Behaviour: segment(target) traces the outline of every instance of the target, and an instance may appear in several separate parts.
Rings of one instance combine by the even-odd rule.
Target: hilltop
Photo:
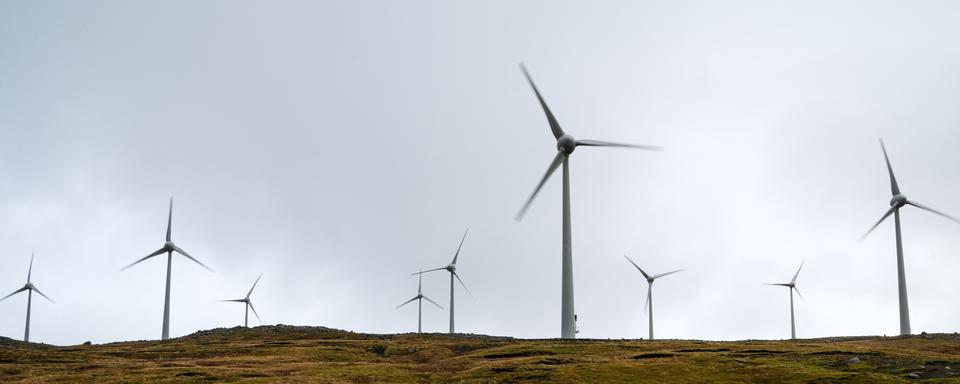
[[[860,337],[813,339],[794,341],[737,341],[725,342],[682,340],[647,341],[639,340],[529,340],[477,335],[408,334],[388,335],[363,334],[327,328],[277,325],[252,328],[213,329],[166,341],[138,341],[61,347],[29,343],[0,338],[0,381],[25,382],[181,382],[185,381],[310,382],[366,383],[373,382],[620,382],[628,383],[757,382],[781,383],[871,382],[960,382],[960,335],[944,334],[901,337]]]

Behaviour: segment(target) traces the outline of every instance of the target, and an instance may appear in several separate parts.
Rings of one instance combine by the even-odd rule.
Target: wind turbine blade
[[[260,322],[262,325],[262,321],[254,307],[252,303],[252,301],[247,301],[246,303],[254,313],[257,318],[258,322]]]
[[[28,277],[27,282],[29,283],[31,280],[32,270],[32,266],[34,259],[34,253],[31,253],[31,257],[30,264],[28,270]]]
[[[456,272],[453,272],[454,277],[459,281],[461,285],[465,290],[471,297],[471,298],[475,298],[474,297],[470,291],[465,285],[459,276]]]
[[[456,264],[458,259],[459,254],[466,236],[469,230],[469,228],[467,228],[462,238],[451,264]]]
[[[262,276],[262,272],[258,277],[253,285],[248,292],[246,296],[246,298],[249,298],[250,295],[256,286]]]
[[[900,190],[893,171],[882,139],[879,139],[880,143],[886,163],[888,170],[891,185],[891,189],[892,195],[896,195],[900,194]]]
[[[907,203],[908,204],[916,207],[930,212],[938,215],[948,219],[957,223],[960,223],[960,221],[956,218],[928,207],[916,202],[908,200]]]
[[[396,307],[398,309],[403,306],[410,303],[411,302],[416,300],[420,297],[418,296],[417,296],[401,304]]]
[[[659,146],[646,145],[642,145],[627,143],[623,143],[611,142],[595,140],[577,140],[576,143],[577,146],[586,146],[609,147],[617,147],[639,149],[655,151],[659,152],[663,150],[663,148]]]
[[[217,302],[246,302],[246,300],[244,299],[230,299],[226,300],[220,300]]]
[[[793,287],[793,288],[804,303],[806,303],[804,298],[800,292],[796,287]]]
[[[654,279],[658,279],[658,278],[666,276],[672,274],[682,271],[683,271],[683,269],[679,269],[677,270],[672,271],[668,272],[659,274],[652,277]]]
[[[435,271],[444,270],[447,268],[445,267],[439,267],[441,268],[437,268],[424,271],[422,270],[418,272],[409,274],[412,276],[413,275],[419,275],[430,272]]]
[[[788,287],[791,285],[788,283],[766,283],[763,285],[774,286],[781,286]]]
[[[39,294],[43,297],[50,301],[51,303],[55,303],[53,300],[44,294],[35,286],[33,287],[33,291],[34,291]]]
[[[146,256],[141,259],[122,268],[121,271],[123,271],[143,261],[166,252],[166,248],[162,248]]]
[[[647,312],[650,302],[650,297],[649,292],[648,292],[642,312],[645,313]],[[648,288],[648,290],[650,289],[652,288]]]
[[[196,259],[188,254],[183,250],[180,248],[175,246],[174,249],[175,252],[179,253],[184,256],[198,264],[206,269],[211,272],[215,272],[212,269]]]
[[[543,109],[555,139],[559,139],[564,133],[556,119],[547,105],[538,89],[532,79],[524,64],[520,63],[519,65],[521,70],[525,76],[536,95]]]
[[[883,221],[897,210],[897,207],[891,207],[868,231],[863,235],[861,236],[859,240],[861,241],[867,237],[874,229],[880,225]]]
[[[798,276],[805,262],[805,259],[801,264],[797,271],[793,277],[790,283],[792,284],[795,283]]]
[[[429,298],[425,296],[422,296],[422,298],[433,304],[438,307],[438,308],[443,309],[443,307],[435,302]]]
[[[624,255],[625,258],[634,266],[639,270],[646,279],[650,279],[650,276],[644,271],[631,259],[628,256]]]
[[[22,287],[22,288],[17,290],[6,296],[1,299],[0,300],[1,301],[2,301],[18,293],[25,291],[29,289],[27,286]]]
[[[564,159],[564,152],[558,151],[555,157],[541,180],[535,189],[521,209],[515,217],[515,221],[520,221],[523,217],[534,199],[545,183],[556,169],[561,165]]]
[[[169,205],[168,218],[168,224],[166,232],[166,241],[171,241],[171,233],[172,219],[172,215],[173,197],[171,196]]]

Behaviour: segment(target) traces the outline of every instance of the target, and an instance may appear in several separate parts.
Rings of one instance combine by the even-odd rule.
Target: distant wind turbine
[[[441,306],[429,298],[422,294],[422,269],[420,274],[418,273],[419,277],[418,294],[411,299],[401,304],[396,307],[398,309],[411,302],[417,299],[418,303],[418,333],[422,333],[422,300],[424,299],[438,307],[438,308],[443,309]]]
[[[24,291],[28,291],[28,297],[26,317],[26,322],[24,336],[24,341],[29,342],[32,299],[32,294],[34,291],[54,304],[54,301],[40,291],[31,281],[32,267],[34,256],[35,255],[31,254],[31,259],[28,271],[27,283],[21,288],[6,296],[0,299],[2,301],[16,294]]]
[[[548,107],[524,65],[520,63],[520,68],[534,91],[545,114],[553,134],[556,140],[557,152],[543,177],[517,215],[514,220],[520,221],[525,214],[537,194],[554,171],[562,164],[563,168],[562,211],[562,271],[561,338],[574,338],[576,334],[576,325],[574,305],[572,246],[569,181],[569,159],[576,147],[583,146],[606,147],[618,147],[661,151],[661,147],[645,145],[639,145],[592,140],[577,140],[562,130],[557,120]]]
[[[650,276],[643,270],[631,259],[625,255],[624,256],[645,278],[648,283],[648,293],[644,307],[644,311],[650,310],[648,313],[649,317],[648,321],[649,329],[649,340],[653,340],[654,338],[653,316],[652,301],[652,284],[658,278],[682,271],[682,269],[675,270],[668,272]]]
[[[898,279],[898,286],[900,331],[901,335],[907,335],[911,334],[904,262],[901,236],[900,213],[900,209],[906,205],[910,205],[933,213],[960,224],[960,220],[931,208],[907,199],[901,192],[890,163],[882,138],[880,143],[886,163],[889,175],[891,187],[891,191],[893,196],[889,203],[891,207],[880,219],[877,223],[860,238],[861,241],[865,238],[886,219],[892,214],[895,216],[895,225]]]
[[[174,244],[171,240],[172,209],[173,203],[173,196],[170,201],[166,234],[166,239],[163,247],[146,256],[141,259],[122,268],[121,271],[125,270],[147,259],[166,253],[167,257],[166,282],[163,319],[162,328],[162,340],[169,340],[169,324],[170,302],[171,273],[172,261],[172,254],[175,252],[185,257],[198,264],[212,273],[213,270],[191,256],[182,249]]]
[[[767,285],[788,287],[790,291],[790,310],[791,336],[791,340],[796,339],[794,308],[793,292],[795,291],[802,299],[802,295],[796,287],[796,281],[801,269],[802,269],[803,261],[793,277],[789,283],[769,283],[765,285]]]
[[[462,281],[456,271],[456,266],[459,254],[466,236],[469,229],[467,229],[464,234],[453,259],[450,264],[444,267],[419,272],[413,274],[421,274],[434,271],[445,270],[450,273],[450,309],[449,334],[455,334],[454,309],[454,277],[461,285],[472,298],[472,294]]]
[[[253,285],[248,292],[245,297],[241,299],[221,300],[221,302],[239,302],[245,304],[245,308],[244,327],[248,327],[248,315],[250,310],[252,309],[257,319],[262,325],[262,320],[261,320],[252,303],[250,296],[263,274],[260,274]]]

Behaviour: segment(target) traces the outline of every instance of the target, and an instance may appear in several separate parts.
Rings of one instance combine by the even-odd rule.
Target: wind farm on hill
[[[613,147],[661,151],[661,147],[595,140],[577,140],[563,130],[526,68],[521,63],[520,68],[544,113],[551,132],[556,140],[557,151],[547,170],[514,219],[520,221],[552,174],[562,165],[563,171],[562,186],[561,289],[560,338],[569,339],[575,338],[578,332],[574,307],[573,263],[570,194],[569,158],[577,147]],[[907,198],[902,194],[882,139],[880,145],[888,173],[892,196],[889,209],[860,239],[865,238],[891,215],[895,218],[900,334],[905,335],[911,334],[900,223],[900,209],[907,205],[928,211],[960,224],[960,220]],[[163,247],[120,269],[125,270],[154,257],[166,254],[166,274],[160,340],[170,339],[171,305],[171,289],[174,252],[212,272],[210,268],[172,242],[173,200],[171,196],[169,203],[165,239]],[[441,309],[443,307],[423,293],[423,274],[444,270],[449,272],[449,334],[456,334],[455,321],[455,279],[472,298],[472,295],[457,272],[457,263],[469,230],[464,233],[451,261],[447,266],[411,273],[419,278],[417,295],[397,306],[397,309],[417,300],[418,310],[417,333],[423,332],[423,300]],[[682,271],[678,270],[652,275],[643,270],[638,263],[624,255],[628,262],[634,266],[647,281],[647,293],[643,311],[647,313],[648,339],[654,340],[654,323],[652,289],[656,279]],[[31,282],[34,258],[31,256],[26,285],[1,299],[3,301],[18,293],[27,292],[27,305],[24,341],[30,341],[30,328],[32,297],[34,292],[53,302]],[[793,292],[798,293],[795,283],[804,264],[800,265],[790,282],[770,284],[789,288],[790,304],[790,339],[797,339]],[[259,322],[260,318],[249,297],[261,279],[261,273],[243,298],[223,301],[244,303],[244,327],[249,324],[249,311],[253,311]]]
[[[325,383],[719,383],[960,382],[960,150],[960,2],[642,1],[302,1],[20,1],[0,1],[0,383],[260,382]]]

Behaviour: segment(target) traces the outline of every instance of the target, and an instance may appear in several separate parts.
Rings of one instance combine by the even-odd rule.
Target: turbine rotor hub
[[[174,243],[171,241],[166,241],[163,248],[169,251],[172,251],[175,247]]]
[[[454,272],[456,271],[456,265],[454,264],[450,264],[445,268],[447,271]]]
[[[564,152],[568,156],[573,153],[576,147],[576,140],[572,136],[568,134],[563,134],[557,141],[557,147],[559,151]]]
[[[907,198],[902,194],[898,194],[894,196],[893,196],[890,201],[890,206],[892,207],[897,206],[895,207],[900,207],[904,206],[907,202]]]

